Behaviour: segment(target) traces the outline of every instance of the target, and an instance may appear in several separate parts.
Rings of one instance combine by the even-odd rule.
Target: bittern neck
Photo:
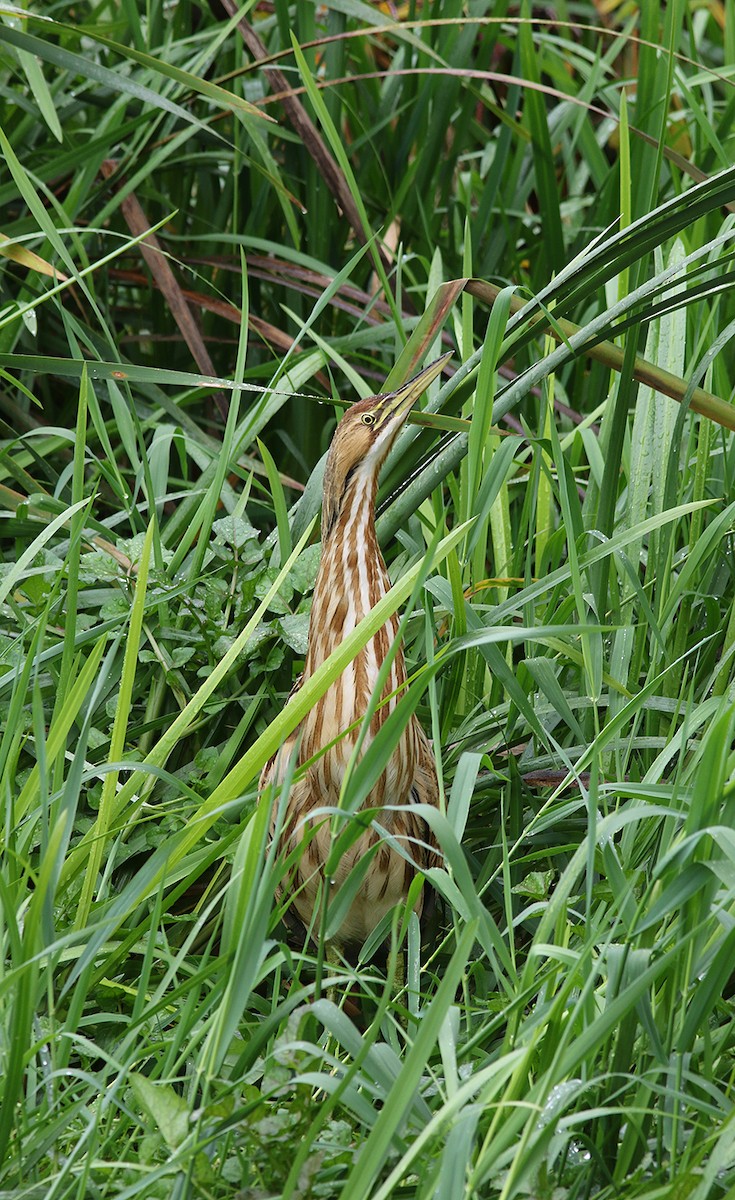
[[[323,544],[322,557],[315,587],[310,624],[309,644],[304,674],[305,681],[386,593],[390,583],[376,536],[374,510],[377,482],[376,478],[362,477],[358,471],[347,489],[338,513]],[[302,753],[313,753],[364,716],[382,664],[397,634],[397,618],[393,617],[379,630],[337,680],[305,721],[302,742]],[[405,666],[400,648],[392,662],[383,695],[389,695],[405,682]],[[377,710],[374,719],[375,729],[380,726],[396,703],[394,699]]]

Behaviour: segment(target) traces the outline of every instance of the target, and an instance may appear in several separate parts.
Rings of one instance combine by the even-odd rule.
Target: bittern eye
[[[374,424],[375,420],[374,414],[370,413],[364,413],[362,416],[362,421],[364,424],[369,426]]]

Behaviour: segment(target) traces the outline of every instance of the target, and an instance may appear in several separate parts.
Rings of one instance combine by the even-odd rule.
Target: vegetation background
[[[734,1014],[735,909],[733,440],[735,13],[733,0],[655,4],[364,3],[359,0],[181,3],[88,1],[0,8],[0,437],[0,751],[2,867],[0,874],[0,1196],[21,1198],[160,1197],[538,1198],[735,1197]],[[435,826],[447,863],[430,878],[441,900],[439,924],[424,938],[405,912],[341,969],[285,943],[276,887],[286,868],[266,846],[266,806],[256,807],[259,769],[346,660],[337,654],[308,696],[285,702],[303,656],[318,549],[319,466],[343,401],[383,389],[447,348],[455,357],[388,465],[380,521],[412,674],[402,712],[417,708],[435,742],[446,805]],[[390,747],[376,745],[344,797],[348,808]],[[404,987],[392,986],[398,949],[408,963]]]

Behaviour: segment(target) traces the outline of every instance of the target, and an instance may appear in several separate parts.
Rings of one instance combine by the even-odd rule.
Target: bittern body
[[[396,392],[367,398],[348,409],[335,431],[325,466],[322,514],[322,555],[313,598],[303,684],[391,587],[375,531],[375,504],[380,468],[415,402],[440,371],[449,355],[443,356]],[[301,723],[279,754],[264,767],[260,789],[272,783],[272,832],[276,825],[281,788],[293,751],[298,745],[297,772],[287,799],[279,849],[287,853],[305,842],[292,882],[293,908],[307,929],[311,925],[324,882],[323,869],[332,848],[331,822],[324,809],[338,807],[342,786],[380,671],[397,636],[398,620],[393,615],[356,656]],[[381,828],[403,849],[401,854],[385,839],[376,850],[335,939],[338,944],[361,943],[394,905],[405,900],[415,874],[440,860],[429,826],[415,809],[418,804],[438,805],[438,781],[433,751],[416,717],[412,714],[384,770],[364,802],[364,809],[378,809]],[[363,753],[398,703],[406,677],[403,652],[397,647],[382,693],[362,740]],[[382,839],[373,824],[348,848],[328,885],[335,893],[361,859]],[[415,907],[420,917],[423,904],[423,891]]]

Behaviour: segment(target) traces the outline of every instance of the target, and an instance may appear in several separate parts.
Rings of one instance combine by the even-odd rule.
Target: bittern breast
[[[349,510],[342,529],[335,531],[325,547],[314,594],[305,677],[309,676],[319,663],[323,662],[385,594],[389,586],[386,568],[375,537],[372,516],[373,496],[366,496]],[[330,687],[321,701],[304,720],[302,732],[302,759],[308,759],[337,738],[343,738],[330,757],[341,778],[340,766],[348,759],[360,730],[351,728],[362,721],[377,685],[381,668],[393,649],[398,627],[397,619],[393,616],[368,642]],[[368,744],[397,703],[396,691],[405,683],[405,667],[401,650],[396,646],[378,704],[367,732]]]

